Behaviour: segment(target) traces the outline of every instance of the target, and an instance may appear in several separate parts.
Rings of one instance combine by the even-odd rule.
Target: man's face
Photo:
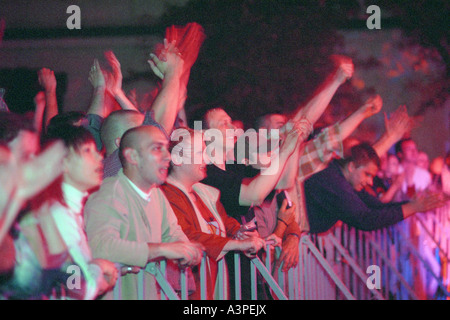
[[[385,169],[386,174],[388,177],[392,177],[398,174],[399,163],[398,158],[394,155],[389,155],[387,159],[386,170]]]
[[[183,172],[184,175],[188,177],[191,182],[198,182],[206,178],[207,174],[207,164],[205,160],[205,154],[206,146],[204,142],[201,137],[194,143],[196,143],[195,147],[193,144],[195,139],[190,137],[190,142],[184,143],[183,152],[183,159],[182,163],[178,169]]]
[[[85,192],[100,185],[103,177],[103,166],[102,161],[103,157],[97,150],[94,141],[90,141],[82,144],[76,151],[71,147],[68,154],[64,161],[64,181],[70,184],[79,190]]]
[[[417,161],[417,166],[418,166],[426,170],[430,169],[429,168],[429,160],[428,155],[424,152],[418,152]]]
[[[218,129],[225,134],[226,130],[229,129],[235,129],[235,127],[232,123],[232,119],[231,118],[225,111],[221,109],[217,109],[217,110],[212,111],[209,116],[208,123],[210,128],[213,128]]]
[[[268,130],[275,129],[279,129],[285,125],[287,121],[286,122],[286,117],[280,114],[274,114],[269,116],[266,123],[267,127]]]
[[[359,192],[359,191],[363,190],[365,186],[373,186],[373,179],[377,173],[378,169],[377,165],[371,161],[368,163],[355,168],[354,162],[350,162],[348,166],[349,175],[347,179],[354,189]]]
[[[146,131],[149,134],[140,134],[141,140],[137,152],[137,167],[143,181],[147,186],[151,186],[155,184],[160,185],[164,183],[167,177],[170,160],[170,154],[168,150],[168,141],[164,134],[158,128],[152,128]]]
[[[413,163],[415,164],[417,162],[418,152],[417,147],[414,141],[410,140],[404,142],[403,141],[401,151],[402,149],[401,156],[402,162]]]
[[[220,131],[222,135],[222,141],[216,141],[218,149],[220,147],[226,152],[228,149],[233,147],[235,142],[235,137],[234,133],[235,127],[232,123],[232,119],[223,109],[218,109],[211,112],[208,116],[208,124],[211,129],[216,129]],[[227,134],[227,130],[231,130],[229,129],[233,130],[232,134]],[[221,147],[220,143],[222,144]]]

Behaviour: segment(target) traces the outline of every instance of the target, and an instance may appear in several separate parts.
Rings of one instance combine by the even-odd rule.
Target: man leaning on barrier
[[[138,277],[134,272],[146,267],[148,263],[162,259],[177,260],[181,265],[188,266],[197,265],[202,260],[202,245],[189,242],[178,223],[169,203],[158,186],[166,180],[170,159],[170,155],[167,149],[169,143],[163,132],[153,126],[141,126],[129,130],[123,135],[120,145],[120,157],[123,168],[119,172],[117,176],[105,179],[100,189],[88,201],[85,209],[86,227],[89,243],[94,257],[103,258],[127,266],[123,269],[134,271],[122,276],[121,289],[122,299],[138,299]],[[143,285],[145,293],[143,299],[159,299],[160,295],[154,276],[145,271]],[[104,298],[112,298],[111,292]]]
[[[418,212],[425,212],[443,206],[448,197],[442,194],[426,193],[413,198],[410,202],[384,203],[369,194],[364,190],[365,186],[371,185],[380,165],[380,160],[375,149],[368,144],[363,143],[351,148],[351,156],[341,160],[336,160],[331,163],[328,168],[314,175],[305,182],[305,189],[307,212],[311,233],[321,233],[330,230],[336,222],[341,221],[358,229],[367,231],[379,229],[392,225]]]

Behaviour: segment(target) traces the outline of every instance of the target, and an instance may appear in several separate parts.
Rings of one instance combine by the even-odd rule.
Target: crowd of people
[[[164,41],[148,59],[151,70],[162,81],[153,103],[143,110],[123,91],[121,65],[113,52],[105,52],[108,69],[95,60],[88,76],[94,92],[87,112],[58,112],[55,77],[52,70],[42,68],[38,75],[43,91],[36,94],[34,119],[10,112],[4,103],[0,115],[0,294],[3,299],[113,299],[113,287],[120,285],[122,299],[137,299],[139,286],[144,286],[145,299],[160,299],[160,289],[153,274],[146,272],[141,280],[137,275],[151,263],[168,260],[168,269],[190,268],[195,282],[188,298],[200,299],[200,262],[206,254],[207,282],[207,299],[218,298],[218,260],[226,261],[225,275],[228,298],[233,299],[234,273],[232,252],[241,252],[243,298],[249,298],[246,269],[252,258],[274,253],[265,249],[267,244],[281,247],[281,254],[274,262],[274,269],[290,270],[299,260],[299,241],[302,234],[328,232],[339,220],[361,230],[372,230],[395,224],[419,212],[425,212],[444,206],[449,199],[439,185],[442,170],[450,167],[449,156],[433,174],[419,167],[418,152],[413,139],[403,139],[414,124],[403,106],[385,119],[385,132],[373,146],[362,142],[346,150],[345,143],[362,121],[380,112],[383,103],[380,96],[371,97],[346,119],[315,133],[314,126],[341,85],[353,76],[354,66],[349,57],[335,56],[335,69],[324,81],[308,101],[290,115],[276,112],[258,116],[254,131],[239,131],[224,107],[212,106],[193,128],[188,128],[184,106],[190,72],[205,38],[201,26],[192,22],[183,28],[169,27]],[[262,281],[259,287],[260,297],[270,298],[270,292]],[[73,279],[73,267],[79,271],[79,279]],[[396,155],[387,153],[396,144]]]

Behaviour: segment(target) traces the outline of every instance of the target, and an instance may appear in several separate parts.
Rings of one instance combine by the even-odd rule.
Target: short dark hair
[[[138,134],[138,132],[145,126],[140,126],[132,128],[131,128],[126,131],[125,132],[122,136],[120,141],[119,150],[119,159],[123,168],[125,169],[127,162],[127,161],[123,153],[126,148],[135,148],[135,138],[134,136]]]
[[[254,128],[257,130],[263,126],[265,126],[265,122],[269,119],[270,116],[275,115],[280,115],[286,117],[287,117],[285,113],[280,110],[272,110],[274,111],[266,112],[257,117],[255,121],[254,122]]]
[[[412,138],[404,138],[402,139],[395,144],[395,152],[396,154],[401,153],[402,153],[402,147],[403,143],[409,141],[413,141]]]
[[[372,161],[379,169],[381,165],[380,158],[376,152],[370,144],[366,142],[363,142],[351,148],[349,156],[343,160],[344,164],[348,164],[349,162],[353,162],[356,168],[361,166],[366,165]]]
[[[95,145],[95,140],[93,136],[90,131],[83,127],[76,126],[70,125],[65,126],[61,126],[55,127],[49,132],[45,135],[43,139],[45,143],[56,140],[61,140],[67,148],[73,148],[77,152],[80,147],[84,144],[92,141]]]
[[[85,117],[85,113],[78,111],[69,111],[67,112],[59,113],[50,119],[48,126],[48,128],[56,127],[61,125],[65,126],[67,125],[71,125],[73,126],[77,122]]]
[[[0,111],[0,144],[6,145],[16,138],[19,135],[20,131],[25,131],[36,132],[33,122],[28,118],[23,115],[12,112]]]

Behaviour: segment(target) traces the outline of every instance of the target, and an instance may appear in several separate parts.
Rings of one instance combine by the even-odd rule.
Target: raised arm
[[[122,109],[127,110],[134,110],[138,111],[137,107],[130,101],[124,92],[122,88],[122,83],[123,77],[120,63],[112,51],[108,51],[104,54],[106,58],[112,69],[112,72],[106,83],[106,89],[114,98],[118,102]]]
[[[256,205],[262,203],[269,193],[274,189],[278,182],[288,160],[300,142],[300,130],[297,122],[292,129],[287,134],[280,148],[279,153],[272,161],[269,168],[262,169],[260,173],[256,177],[244,179],[241,186],[239,198],[239,204],[249,206],[253,204]]]
[[[87,114],[95,114],[103,118],[106,118],[110,112],[106,109],[104,101],[105,97],[106,85],[105,76],[103,72],[97,59],[94,59],[94,62],[90,70],[89,76],[89,80],[93,87],[93,93],[91,103],[87,112]]]
[[[403,205],[402,204],[402,209],[403,215],[405,219],[414,214],[418,212],[425,212],[430,211],[443,206],[450,201],[450,195],[442,193],[432,192],[426,191],[416,196],[409,202]]]
[[[354,67],[351,59],[341,56],[334,56],[333,59],[338,65],[337,70],[327,78],[324,82],[316,91],[311,99],[304,106],[300,106],[294,116],[294,120],[298,120],[302,117],[306,117],[313,124],[319,119],[330,102],[333,96],[341,84],[342,84],[353,75]]]
[[[391,116],[389,120],[385,112],[385,132],[380,138],[373,146],[378,155],[381,156],[387,152],[391,146],[401,139],[404,135],[406,133],[412,129],[414,125],[414,122],[412,118],[408,116],[406,106],[400,106]]]
[[[155,120],[162,125],[167,133],[171,133],[178,113],[183,106],[184,100],[180,100],[180,79],[183,69],[183,61],[174,42],[168,44],[165,39],[165,48],[159,58],[154,54],[150,54],[150,59],[148,62],[154,73],[163,80],[161,89],[158,94],[152,106],[155,116]]]
[[[298,121],[298,125],[300,134],[300,140],[295,149],[293,153],[289,158],[281,174],[281,176],[276,186],[276,189],[289,189],[293,187],[295,183],[298,173],[299,166],[298,165],[301,154],[301,146],[303,141],[305,141],[310,134],[313,129],[312,124],[306,118],[302,118],[302,119]],[[290,120],[284,127],[288,127],[293,124]]]
[[[43,68],[38,71],[38,78],[40,85],[44,88],[46,105],[45,110],[45,117],[44,121],[45,127],[47,126],[51,118],[52,118],[58,114],[58,107],[57,103],[56,90],[57,82],[53,71],[47,68]]]
[[[43,91],[39,91],[34,98],[35,109],[34,118],[34,126],[40,138],[41,134],[43,126],[43,120],[46,103],[45,100],[45,94]]]
[[[38,156],[26,162],[21,162],[18,156],[14,154],[14,150],[6,159],[2,159],[2,166],[0,166],[0,244],[4,237],[9,230],[24,202],[34,196],[46,187],[62,173],[62,161],[66,154],[66,149],[62,142],[56,142],[49,147]],[[31,140],[26,143],[33,143]]]
[[[371,97],[359,108],[352,114],[343,121],[340,126],[341,139],[344,140],[354,132],[356,128],[360,125],[362,121],[376,114],[381,110],[383,103],[382,98],[378,95]]]

